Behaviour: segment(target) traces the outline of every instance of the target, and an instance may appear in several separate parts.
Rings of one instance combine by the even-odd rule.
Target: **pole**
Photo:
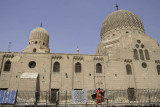
[[[66,92],[66,100],[65,107],[67,107],[67,89]]]
[[[148,91],[149,103],[151,103],[150,96],[150,89],[148,87]]]
[[[46,92],[46,107],[47,105],[47,90]]]

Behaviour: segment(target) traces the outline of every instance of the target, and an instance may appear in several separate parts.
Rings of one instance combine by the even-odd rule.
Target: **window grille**
[[[4,71],[10,71],[11,66],[11,62],[10,61],[6,61],[4,67]]]
[[[126,67],[126,71],[128,75],[132,75],[132,72],[131,65],[127,64]]]
[[[60,66],[59,62],[56,62],[54,63],[53,72],[60,72]]]
[[[78,61],[75,65],[75,72],[81,72],[81,65]]]
[[[97,63],[96,66],[96,73],[102,73],[102,65],[99,63]]]
[[[133,88],[128,88],[127,92],[128,90],[128,97],[129,101],[135,101],[136,100],[135,93],[135,89]]]
[[[160,65],[157,65],[157,72],[159,76],[160,74]]]
[[[135,60],[139,60],[138,53],[138,52],[135,48],[134,51],[134,56]]]
[[[147,49],[145,51],[146,60],[150,60],[149,53]]]
[[[140,59],[143,60],[144,60],[144,55],[142,49],[139,50],[140,55]]]

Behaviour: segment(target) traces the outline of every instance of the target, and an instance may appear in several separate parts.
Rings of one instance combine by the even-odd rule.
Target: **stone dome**
[[[48,34],[47,30],[43,29],[45,28],[39,27],[37,28],[36,28],[31,31],[29,40],[35,39],[39,39],[44,40],[44,41],[49,42],[49,32]]]
[[[101,39],[105,38],[104,37],[104,34],[108,34],[116,30],[129,28],[130,29],[138,30],[145,33],[143,24],[138,16],[132,12],[127,10],[118,10],[114,12],[107,16],[102,25],[101,30]]]

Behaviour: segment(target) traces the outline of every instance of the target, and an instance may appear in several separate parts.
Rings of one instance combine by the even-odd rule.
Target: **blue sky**
[[[128,10],[133,12],[139,16],[143,23],[147,35],[150,35],[153,39],[157,39],[160,44],[160,4],[160,0],[101,0],[0,0],[0,38],[1,36],[0,43],[0,51],[7,51],[9,42],[12,42],[11,49],[12,52],[21,52],[28,44],[30,32],[35,28],[40,26],[41,22],[43,23],[43,27],[49,32],[50,37],[50,41],[49,46],[52,53],[76,53],[77,45],[80,51],[80,54],[95,54],[97,46],[100,41],[100,32],[101,26],[105,18],[111,13],[116,10],[115,4],[118,4],[120,9]]]

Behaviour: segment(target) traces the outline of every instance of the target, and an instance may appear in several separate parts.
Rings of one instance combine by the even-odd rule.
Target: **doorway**
[[[51,89],[51,103],[58,103],[59,99],[59,89]]]
[[[135,96],[135,89],[133,88],[128,88],[127,93],[128,91],[128,97],[129,101],[135,101],[136,97]]]

